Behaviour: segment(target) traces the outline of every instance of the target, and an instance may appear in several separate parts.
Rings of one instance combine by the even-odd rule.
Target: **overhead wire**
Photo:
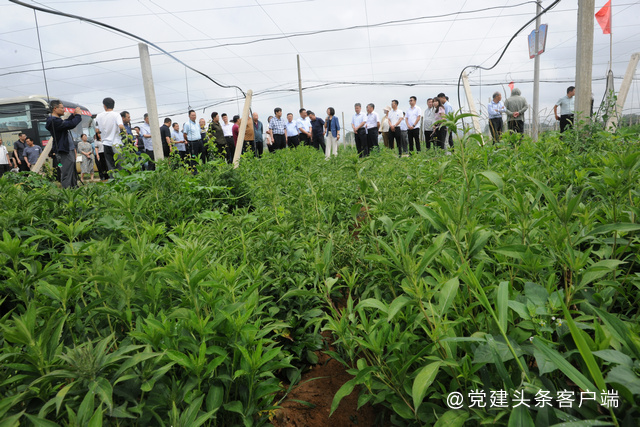
[[[516,37],[527,27],[533,22],[535,22],[538,17],[543,15],[556,6],[561,0],[556,0],[550,5],[544,9],[538,14],[528,21],[517,31],[513,35],[507,43],[504,48],[502,52],[494,64],[490,67],[484,67],[480,65],[468,65],[464,67],[460,73],[458,80],[457,91],[457,95],[458,105],[461,106],[460,89],[461,81],[464,73],[468,68],[480,69],[488,71],[496,67],[502,59],[511,44]],[[464,125],[464,119],[463,121],[463,127]]]
[[[246,96],[245,92],[239,87],[235,85],[227,85],[220,83],[203,72],[192,67],[158,45],[132,33],[104,23],[88,18],[64,12],[56,11],[26,3],[18,0],[9,0],[10,2],[29,8],[51,14],[70,18],[74,18],[83,21],[120,33],[151,46],[168,56],[189,69],[204,77],[216,85],[222,88],[236,88],[245,96]]]

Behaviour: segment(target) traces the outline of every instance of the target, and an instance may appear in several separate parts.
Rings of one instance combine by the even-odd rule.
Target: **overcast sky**
[[[322,116],[329,105],[350,120],[354,102],[375,103],[378,112],[393,99],[400,99],[400,108],[407,109],[409,96],[415,95],[423,109],[427,98],[445,91],[457,109],[456,85],[461,69],[467,65],[492,66],[511,36],[535,14],[535,2],[521,0],[482,1],[366,0],[184,0],[179,2],[164,0],[43,0],[32,3],[56,10],[83,16],[129,31],[175,53],[184,62],[226,85],[236,85],[256,93],[252,107],[264,120],[276,106],[295,113],[299,108],[298,92],[259,92],[276,89],[297,89],[296,54],[300,55],[303,87],[313,87],[324,83],[353,82],[366,84],[312,88],[303,91],[304,106]],[[81,21],[38,12],[37,15],[50,95],[82,104],[95,113],[102,111],[101,100],[108,95],[116,99],[116,110],[129,110],[135,122],[146,112],[137,42],[125,36]],[[154,82],[160,115],[184,121],[189,106],[197,110],[198,116],[209,118],[212,111],[238,114],[244,103],[235,89],[222,89],[151,47]],[[0,1],[0,14],[4,17],[0,35],[0,98],[46,93],[33,11],[4,0]],[[549,120],[554,104],[575,78],[577,0],[563,0],[541,20],[549,26],[546,51],[541,57],[540,103],[542,120]],[[508,83],[512,80],[531,104],[533,100],[533,61],[528,57],[527,36],[535,27],[532,23],[514,40],[501,62],[491,71],[474,71],[470,78],[476,103],[485,105],[494,90],[508,91]],[[640,1],[613,0],[613,70],[618,90],[632,53],[640,50]],[[605,79],[609,60],[609,38],[594,21],[593,79]],[[640,112],[640,85],[637,72],[624,110]],[[346,30],[267,41],[256,40],[304,32],[337,29]],[[593,80],[593,92],[597,105],[604,94],[604,80]],[[423,17],[415,21],[378,25],[385,22]],[[391,83],[420,83],[424,86],[398,86]],[[596,0],[597,11],[606,1]],[[250,41],[245,45],[220,46]],[[427,17],[446,14],[452,16],[433,18]],[[543,8],[553,1],[543,0]],[[101,64],[80,65],[97,61]]]

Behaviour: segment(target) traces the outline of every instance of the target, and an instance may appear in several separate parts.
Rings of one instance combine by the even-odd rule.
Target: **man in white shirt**
[[[391,110],[388,115],[389,125],[389,145],[392,150],[394,146],[394,138],[398,145],[399,155],[402,155],[402,138],[400,126],[402,121],[404,120],[404,115],[402,111],[398,107],[398,100],[392,100],[391,106]]]
[[[287,117],[287,121],[285,125],[285,134],[287,138],[287,146],[290,148],[296,148],[299,144],[298,132],[297,123],[293,121],[293,114],[288,112]]]
[[[235,148],[235,144],[233,138],[233,123],[230,122],[226,113],[223,113],[221,116],[223,122],[221,125],[226,142],[227,152],[227,159],[228,163],[233,163],[233,152]]]
[[[501,99],[501,93],[496,91],[493,95],[492,100],[487,106],[489,118],[489,124],[490,130],[494,143],[499,142],[501,134],[503,130],[503,122],[502,115],[505,111],[505,107]]]
[[[120,162],[116,162],[116,154],[120,155],[122,142],[119,132],[125,129],[121,115],[113,111],[115,106],[115,102],[112,98],[108,97],[103,100],[103,106],[105,111],[100,113],[96,116],[95,125],[96,132],[100,132],[102,141],[104,148],[104,154],[108,171],[110,172],[116,168],[121,169]]]
[[[306,109],[302,108],[299,111],[300,117],[296,120],[297,127],[299,134],[299,140],[300,144],[307,146],[311,145],[312,136],[311,129],[311,121],[307,114]]]
[[[435,117],[435,113],[433,109],[433,99],[429,98],[427,101],[427,108],[424,112],[423,127],[423,131],[425,136],[425,140],[426,148],[429,149],[431,148],[432,140],[435,136],[434,133],[433,126],[436,120]]]
[[[369,153],[375,148],[379,151],[378,140],[378,133],[380,126],[380,122],[379,115],[374,111],[375,107],[374,103],[369,103],[367,106],[366,126],[367,140],[367,146]]]
[[[570,85],[567,89],[567,94],[558,100],[554,106],[554,113],[556,120],[560,120],[560,132],[563,133],[567,128],[571,128],[573,124],[574,119],[575,87]],[[557,108],[559,106],[561,107],[560,116],[558,115]]]
[[[366,132],[365,125],[366,117],[361,111],[361,104],[357,102],[354,106],[355,110],[355,113],[352,118],[351,123],[354,134],[357,151],[360,157],[364,157],[369,155],[369,149],[368,151]]]
[[[195,121],[197,117],[195,110],[189,110],[189,120],[183,124],[183,130],[184,136],[187,143],[187,152],[191,154],[194,158],[200,158],[203,164],[204,162],[204,144],[202,140],[199,123]],[[195,162],[193,160],[191,163],[194,168]]]
[[[421,152],[420,141],[420,122],[422,115],[422,111],[420,107],[416,105],[418,99],[414,96],[411,96],[409,101],[410,107],[406,113],[406,123],[408,131],[408,137],[409,151],[414,151],[414,140],[415,142],[415,148],[417,152]]]
[[[150,160],[147,164],[147,170],[155,170],[155,165],[154,160],[155,160],[152,141],[151,132],[148,113],[145,113],[143,117],[144,117],[144,122],[140,126],[140,131],[142,136],[144,149],[144,153],[149,156]]]

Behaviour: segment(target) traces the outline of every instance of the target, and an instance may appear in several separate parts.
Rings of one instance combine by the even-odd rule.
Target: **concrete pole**
[[[587,123],[590,119],[590,106],[592,90],[592,73],[593,51],[594,29],[595,0],[580,0],[578,6],[577,41],[576,64],[576,84],[575,116],[574,120],[578,122],[583,119]]]
[[[156,161],[164,159],[164,153],[163,153],[157,105],[153,80],[151,64],[148,47],[146,43],[139,43],[139,49],[144,91],[151,132],[153,146],[154,158]]]
[[[468,79],[467,73],[465,72],[462,77],[465,92],[468,104],[469,104],[470,113],[473,114],[472,119],[474,129],[476,134],[481,134],[480,124],[479,122],[478,115],[475,104],[472,94]]]
[[[640,59],[640,53],[634,53],[631,57],[618,94],[615,109],[610,116],[607,122],[605,129],[610,129],[614,132],[619,120],[622,116],[623,109],[638,63]]]
[[[540,69],[540,55],[537,54],[539,39],[539,28],[541,24],[541,17],[539,16],[542,10],[541,0],[537,0],[536,15],[537,15],[536,22],[536,35],[535,39],[536,53],[534,60],[534,76],[533,99],[532,113],[529,115],[532,119],[532,140],[537,143],[539,130],[539,91]]]
[[[245,133],[249,122],[249,113],[251,105],[252,95],[252,90],[248,90],[246,96],[241,118],[241,123],[239,127],[239,133],[235,151],[233,161],[234,168],[239,168],[239,163],[240,157],[242,153],[242,148],[244,144]]]
[[[300,109],[304,108],[303,105],[303,101],[302,86],[301,77],[300,58],[298,53],[297,58],[297,65],[298,79],[299,97],[300,105]]]

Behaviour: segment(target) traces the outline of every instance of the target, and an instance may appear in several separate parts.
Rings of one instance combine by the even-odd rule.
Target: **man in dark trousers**
[[[165,118],[163,124],[160,128],[160,132],[163,152],[165,159],[168,159],[170,155],[171,139],[171,126],[172,120],[169,118]]]
[[[67,119],[63,121],[62,117],[65,113],[64,105],[58,100],[53,100],[51,103],[52,114],[46,120],[45,128],[51,133],[53,140],[53,149],[56,155],[56,161],[61,164],[61,183],[63,188],[77,188],[76,160],[75,145],[69,133],[70,130],[75,128],[82,121],[81,111],[80,107],[76,107],[74,113]]]

